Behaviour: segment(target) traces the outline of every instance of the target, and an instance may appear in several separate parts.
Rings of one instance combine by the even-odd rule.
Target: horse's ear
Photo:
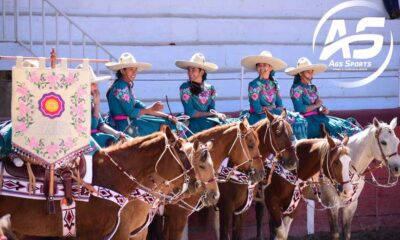
[[[330,148],[334,148],[336,146],[335,142],[329,134],[326,134],[326,137],[328,142],[330,146]]]
[[[247,118],[244,118],[242,122],[240,122],[239,127],[241,132],[246,132],[249,126],[249,122],[248,122]]]
[[[347,146],[349,139],[348,135],[346,135],[342,141],[342,144],[345,146]]]
[[[390,127],[393,131],[396,127],[397,125],[397,117],[396,117],[392,119],[390,123]]]
[[[165,125],[162,125],[161,128],[166,135],[169,141],[173,142],[177,139],[176,138],[174,134],[171,130],[169,126]]]
[[[196,138],[193,143],[193,147],[196,152],[199,148],[200,144],[200,143]]]
[[[373,119],[373,125],[377,128],[381,127],[380,126],[380,124],[377,118],[375,116]]]
[[[323,138],[328,134],[326,130],[325,125],[326,124],[322,123],[320,124],[321,138]]]
[[[280,116],[284,119],[286,119],[287,115],[287,112],[285,107],[284,109],[281,113]]]
[[[206,146],[209,151],[212,149],[213,145],[213,141],[212,140],[208,140],[210,141],[207,141]]]
[[[270,122],[273,122],[274,118],[275,119],[273,114],[272,114],[266,109],[265,111],[266,115]]]

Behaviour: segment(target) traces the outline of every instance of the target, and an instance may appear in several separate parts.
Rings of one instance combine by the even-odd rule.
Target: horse
[[[389,169],[389,174],[395,177],[400,177],[400,158],[397,152],[399,141],[394,132],[394,130],[397,125],[397,118],[393,118],[390,124],[385,123],[381,123],[374,117],[373,123],[361,132],[354,135],[349,138],[348,146],[350,150],[351,163],[350,174],[353,178],[352,181],[354,192],[350,200],[344,200],[339,197],[335,188],[328,184],[323,184],[320,191],[321,193],[320,199],[325,206],[328,206],[327,212],[330,226],[331,239],[340,239],[339,226],[339,209],[343,209],[343,226],[342,230],[345,239],[351,239],[351,223],[357,208],[358,203],[358,199],[363,189],[365,182],[365,175],[368,171],[370,163],[375,159],[379,161]],[[305,197],[312,200],[319,200],[316,195],[312,194],[309,189],[305,189]]]
[[[301,189],[310,183],[306,182],[320,171],[321,176],[327,176],[332,183],[336,185],[340,185],[347,191],[343,191],[343,197],[348,198],[352,194],[349,173],[349,165],[350,159],[349,154],[349,150],[346,146],[348,139],[346,136],[342,142],[336,141],[327,134],[325,139],[303,139],[296,143],[296,153],[299,160],[297,171],[297,176],[292,172],[285,169],[277,164],[271,179],[271,183],[265,188],[264,193],[265,203],[275,227],[276,239],[287,239],[291,224],[295,216],[297,205],[301,198]]]
[[[12,233],[11,228],[10,214],[9,214],[2,216],[0,219],[0,240],[18,240],[18,238]]]
[[[76,220],[77,238],[86,239],[110,239],[120,223],[118,214],[122,206],[126,203],[132,192],[138,187],[146,189],[155,196],[171,200],[177,195],[170,195],[171,192],[182,192],[185,180],[185,170],[182,164],[183,160],[178,159],[177,152],[181,152],[181,145],[176,142],[176,138],[167,127],[164,132],[157,132],[145,137],[139,137],[119,145],[115,145],[96,152],[93,157],[93,186],[98,186],[97,192],[91,194],[88,202],[76,201]],[[63,236],[61,205],[56,203],[56,214],[48,215],[46,211],[46,201],[35,200],[16,197],[5,196],[0,194],[0,215],[11,214],[12,231],[19,235],[59,237]],[[152,177],[152,186],[143,186]]]
[[[248,122],[246,119],[238,126],[235,124],[231,124],[219,126],[198,133],[190,137],[189,141],[196,139],[203,142],[214,138],[214,145],[210,153],[213,159],[215,170],[219,169],[224,159],[229,157],[230,164],[243,172],[248,171],[252,166],[250,159],[254,159],[253,164],[256,169],[254,179],[257,180],[263,176],[263,165],[260,157],[259,146],[259,139],[254,128],[249,126]],[[199,193],[174,205],[166,205],[164,211],[163,216],[156,216],[155,221],[151,226],[150,231],[150,239],[157,239],[180,240],[185,226],[189,217],[193,212],[198,211],[204,206],[201,203],[201,194]]]
[[[212,142],[208,141],[205,145],[201,144],[198,140],[194,140],[193,145],[185,145],[191,147],[185,147],[184,150],[188,156],[193,167],[196,178],[191,178],[191,180],[195,181],[195,184],[200,184],[199,187],[204,197],[204,204],[209,205],[214,204],[219,198],[218,186],[215,180],[215,172],[211,156],[209,152],[212,148]],[[129,207],[121,211],[121,219],[126,219],[127,225],[119,227],[115,235],[115,239],[146,239],[147,233],[147,227],[150,223],[154,215],[158,210],[158,206],[153,206],[142,200],[135,199],[128,202]],[[137,213],[137,209],[141,209],[141,213]]]
[[[287,115],[286,111],[282,111],[280,115],[274,115],[267,111],[266,112],[266,118],[253,125],[260,140],[259,149],[263,159],[266,159],[274,155],[279,162],[288,169],[295,169],[297,165],[297,158],[292,141],[293,133],[290,124],[285,120]],[[247,195],[252,194],[247,184],[240,184],[232,182],[227,182],[225,183],[219,183],[221,197],[218,203],[219,213],[219,235],[220,239],[229,239],[229,230],[231,226],[233,227],[232,232],[232,239],[241,239],[241,229],[245,213],[249,208],[253,198]]]

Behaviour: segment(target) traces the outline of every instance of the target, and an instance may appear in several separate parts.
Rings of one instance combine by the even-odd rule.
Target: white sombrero
[[[218,68],[219,67],[215,64],[210,62],[206,62],[204,55],[201,53],[195,53],[191,58],[189,61],[183,60],[179,60],[175,62],[175,65],[180,68],[185,69],[189,68],[190,67],[194,67],[203,69],[207,72],[213,72],[217,70]]]
[[[22,64],[23,67],[29,67],[38,68],[39,66],[39,61],[37,60],[31,59],[27,59],[23,61]]]
[[[326,71],[327,67],[325,64],[312,64],[310,60],[309,59],[305,57],[302,57],[298,59],[296,68],[292,67],[287,68],[285,71],[288,75],[294,76],[301,72],[309,70],[314,70],[314,74],[322,73],[322,72]]]
[[[272,54],[268,51],[263,51],[258,55],[253,55],[242,58],[241,63],[245,68],[251,70],[255,70],[256,68],[256,64],[260,63],[264,63],[269,64],[273,67],[273,70],[280,70],[286,67],[287,65],[284,61],[278,58],[272,56]]]
[[[137,62],[133,55],[131,53],[125,52],[127,53],[122,53],[119,59],[119,62],[109,62],[104,65],[110,70],[113,71],[117,71],[121,69],[130,67],[134,67],[138,69],[138,71],[149,70],[152,66],[153,65],[149,63]]]
[[[96,76],[91,66],[89,64],[89,68],[91,75],[90,73],[91,77],[91,83],[96,83],[107,80],[110,80],[112,77],[109,75],[103,76],[99,76],[101,77]],[[79,64],[76,68],[78,69],[82,69],[83,68],[83,64]]]

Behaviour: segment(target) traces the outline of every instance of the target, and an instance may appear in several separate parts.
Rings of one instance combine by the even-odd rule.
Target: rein
[[[117,169],[130,179],[134,183],[136,184],[142,189],[153,195],[158,197],[161,201],[165,202],[170,203],[174,201],[179,197],[187,190],[189,182],[189,177],[187,174],[190,170],[186,170],[181,161],[176,156],[172,150],[170,145],[166,136],[164,136],[165,141],[165,145],[164,149],[156,163],[155,167],[155,172],[158,173],[157,166],[167,151],[168,150],[178,164],[182,169],[183,173],[174,178],[170,180],[164,180],[163,182],[164,186],[169,186],[173,182],[177,180],[182,177],[184,177],[184,183],[182,187],[178,193],[170,195],[162,193],[151,188],[145,186],[141,183],[132,175],[123,169],[123,167],[118,164],[109,154],[105,152],[105,154],[113,165],[117,167]]]

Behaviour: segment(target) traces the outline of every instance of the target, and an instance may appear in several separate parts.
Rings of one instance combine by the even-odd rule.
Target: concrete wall
[[[194,52],[203,52],[208,60],[217,63],[220,68],[218,72],[209,74],[209,81],[215,85],[218,93],[217,108],[222,111],[236,111],[240,109],[241,75],[240,60],[243,56],[257,54],[263,50],[269,50],[276,56],[285,60],[290,66],[294,66],[300,56],[307,56],[314,62],[318,61],[320,52],[330,25],[323,27],[316,42],[316,54],[312,50],[312,39],[315,28],[323,15],[331,8],[345,1],[303,0],[293,0],[283,1],[273,0],[187,1],[183,0],[157,1],[109,1],[105,0],[91,1],[52,1],[54,4],[68,15],[83,29],[101,43],[118,58],[121,53],[127,51],[132,52],[138,60],[152,63],[154,67],[151,71],[139,74],[135,88],[137,97],[147,102],[164,99],[167,94],[171,100],[172,111],[178,112],[183,110],[179,98],[178,87],[186,78],[186,73],[173,65],[176,59],[189,59]],[[374,32],[384,36],[384,46],[380,54],[372,59],[372,67],[366,71],[356,72],[332,71],[319,75],[315,81],[326,106],[336,109],[390,108],[399,106],[400,20],[386,20],[384,29],[377,28]],[[66,19],[58,18],[58,30],[56,39],[55,17],[51,7],[45,5],[47,16],[45,22],[46,53],[59,41],[58,56],[69,57],[69,31]],[[352,81],[371,74],[381,65],[388,52],[390,41],[390,29],[394,37],[393,55],[385,72],[375,81],[363,87],[350,89],[337,87],[332,80],[340,78],[345,81]],[[386,16],[381,1],[373,1],[379,4],[379,9],[356,8],[339,13],[334,17],[345,19],[348,32],[353,34],[360,18],[366,16],[373,17]],[[42,55],[42,7],[40,1],[33,1],[32,6],[34,19],[31,37],[33,41],[34,50],[37,55]],[[19,0],[20,16],[18,20],[18,39],[29,44],[30,36],[29,31],[28,0]],[[292,80],[283,73],[276,73],[280,83],[285,106],[292,109],[289,93]],[[5,0],[6,11],[11,13],[5,17],[4,31],[10,40],[14,34],[13,1]],[[0,45],[1,55],[29,54],[11,41],[2,41]],[[82,36],[76,29],[72,29],[72,57],[82,57]],[[245,72],[243,86],[243,108],[248,108],[247,91],[247,83],[257,76],[254,72]],[[85,53],[86,57],[95,57],[95,48],[87,39]],[[369,48],[368,43],[360,42],[351,48]],[[0,62],[0,68],[5,69],[10,68],[12,64]],[[103,101],[102,111],[107,112],[107,105]],[[102,84],[103,96],[107,86]],[[108,73],[101,65],[102,74]],[[100,53],[99,58],[106,58],[104,54]]]

